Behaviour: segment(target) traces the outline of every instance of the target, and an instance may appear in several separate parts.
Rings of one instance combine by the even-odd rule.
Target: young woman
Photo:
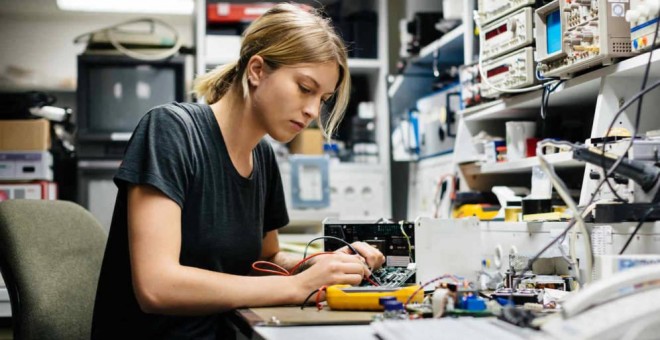
[[[289,222],[279,172],[272,149],[262,138],[267,134],[279,142],[287,142],[326,110],[329,118],[322,121],[330,135],[339,123],[348,99],[350,82],[345,47],[327,20],[292,5],[280,4],[269,10],[246,30],[238,62],[214,70],[198,79],[195,91],[210,104],[170,103],[148,111],[135,130],[115,179],[119,190],[97,292],[92,331],[93,338],[226,338],[228,329],[224,312],[238,307],[299,304],[313,291],[324,285],[339,284],[359,284],[369,271],[382,265],[385,257],[374,248],[360,242],[352,244],[359,256],[344,248],[334,253],[315,257],[308,269],[290,276],[248,276],[253,262],[265,259],[290,270],[300,259],[280,251],[277,230]],[[331,97],[335,104],[326,108]]]

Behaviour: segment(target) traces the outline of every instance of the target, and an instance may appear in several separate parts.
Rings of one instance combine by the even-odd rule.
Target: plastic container
[[[325,143],[324,142],[323,147],[324,154],[328,156],[330,160],[331,163],[338,163],[340,162],[339,153],[339,148],[337,144],[335,143]]]
[[[386,301],[383,306],[384,306],[384,311],[383,316],[385,320],[408,320],[408,314],[404,307],[402,302],[396,301]]]
[[[383,309],[385,304],[385,303],[391,301],[397,301],[397,298],[394,296],[382,296],[384,297],[379,297],[379,305],[383,306]]]

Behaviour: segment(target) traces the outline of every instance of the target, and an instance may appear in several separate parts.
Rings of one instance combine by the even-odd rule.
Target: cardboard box
[[[323,148],[324,138],[321,130],[317,129],[304,129],[289,143],[289,147],[290,153],[295,154],[318,155],[323,155]]]
[[[51,145],[50,129],[49,122],[44,119],[37,119],[35,120],[0,120],[0,151],[46,151],[50,149]]]

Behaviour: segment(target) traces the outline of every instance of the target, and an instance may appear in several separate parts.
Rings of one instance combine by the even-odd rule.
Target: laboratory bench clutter
[[[403,177],[408,183],[406,216],[414,231],[405,233],[414,241],[414,260],[404,265],[415,270],[414,282],[425,297],[411,293],[397,300],[404,306],[382,301],[369,329],[385,340],[433,334],[454,334],[463,338],[564,338],[577,339],[654,338],[658,329],[657,306],[646,299],[659,295],[660,245],[658,238],[660,171],[658,154],[660,123],[657,113],[658,97],[652,93],[658,85],[657,23],[660,6],[659,1],[516,1],[481,0],[465,2],[461,25],[411,55],[400,55],[402,67],[388,78],[388,96],[390,100],[392,159],[405,169]],[[356,302],[370,294],[374,308],[383,291],[355,292],[345,287],[343,295],[328,292],[328,307],[342,310],[344,299]],[[366,241],[380,248],[381,237]]]
[[[458,24],[431,39],[410,33],[409,27],[427,27],[422,36],[442,26],[443,16],[431,18],[430,26],[421,15],[400,25],[402,39],[397,70],[388,76],[388,96],[391,124],[392,161],[405,170],[401,177],[408,185],[406,218],[363,220],[325,219],[322,234],[304,247],[322,239],[325,252],[361,240],[379,249],[386,256],[385,267],[376,270],[358,286],[329,286],[310,292],[308,303],[297,307],[240,309],[237,323],[245,322],[252,335],[276,339],[298,336],[406,339],[454,337],[464,339],[655,339],[660,324],[654,299],[660,298],[660,252],[658,139],[660,130],[657,96],[650,93],[658,86],[657,24],[659,1],[585,1],[481,0],[464,2]]]
[[[406,19],[393,1],[323,2],[328,15],[352,46],[349,63],[354,91],[343,123],[329,142],[316,126],[303,130],[288,146],[271,141],[279,164],[291,223],[280,231],[281,248],[303,254],[302,264],[315,256],[344,247],[360,240],[383,252],[386,262],[356,286],[338,285],[317,288],[298,306],[238,309],[231,316],[233,328],[244,337],[269,339],[318,338],[412,339],[442,337],[475,339],[652,339],[660,327],[660,234],[660,116],[658,35],[660,0],[460,0],[444,0],[433,10],[412,10]],[[149,61],[108,51],[104,30],[91,33],[86,50],[77,57],[77,88],[73,98],[62,92],[63,103],[47,91],[3,95],[0,125],[0,200],[24,198],[76,200],[108,228],[117,189],[111,181],[135,126],[147,108],[169,101],[199,100],[187,94],[194,67],[196,74],[238,58],[242,30],[271,4],[233,3],[197,0],[193,16],[195,49],[185,49],[178,41],[145,39],[140,44],[164,53],[176,49],[180,53]],[[11,311],[5,306],[0,288],[0,314],[7,317]],[[398,30],[398,43],[388,42],[389,29]],[[294,271],[265,270],[273,274],[291,275]],[[389,67],[387,55],[397,55],[394,67]],[[125,97],[117,105],[107,94]],[[300,8],[315,6],[305,1]]]

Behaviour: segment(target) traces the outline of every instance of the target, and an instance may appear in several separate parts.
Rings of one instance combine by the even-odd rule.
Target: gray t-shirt
[[[245,275],[250,272],[251,264],[259,258],[265,233],[289,224],[280,174],[274,154],[268,142],[262,140],[253,151],[253,172],[248,178],[242,177],[233,166],[218,124],[209,105],[185,103],[171,103],[151,109],[140,121],[127,147],[124,159],[114,179],[119,189],[98,285],[92,330],[93,338],[137,338],[144,339],[201,338],[206,339],[225,338],[227,314],[200,316],[171,316],[143,313],[137,303],[132,285],[127,233],[127,184],[146,184],[155,187],[178,204],[182,208],[180,264],[230,274]]]

